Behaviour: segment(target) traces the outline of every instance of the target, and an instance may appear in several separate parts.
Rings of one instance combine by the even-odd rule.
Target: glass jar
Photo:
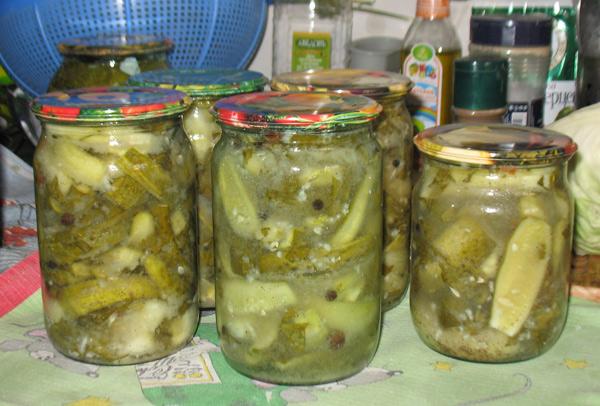
[[[499,125],[458,126],[452,125],[426,131],[415,137],[415,145],[425,156],[422,176],[415,186],[413,197],[411,312],[414,324],[422,340],[434,350],[453,357],[480,362],[508,362],[532,358],[549,349],[558,338],[565,322],[567,311],[573,216],[573,201],[566,184],[567,162],[577,148],[571,139],[558,133],[530,128]]]
[[[319,69],[342,68],[347,67],[349,63],[352,34],[352,1],[346,0],[274,0],[273,29],[273,62],[272,69],[273,75],[291,71],[304,71],[312,69]]]
[[[49,93],[34,100],[33,111],[42,122],[43,133],[34,156],[36,203],[41,270],[43,279],[42,294],[46,327],[50,340],[61,353],[79,360],[101,364],[132,364],[160,358],[183,348],[194,334],[198,320],[195,244],[196,230],[194,157],[181,126],[181,115],[191,102],[183,93],[172,90],[149,88],[115,87]]]
[[[214,108],[224,133],[215,147],[213,157],[213,206],[217,297],[216,302],[217,325],[223,353],[231,366],[250,377],[271,382],[291,384],[313,384],[336,380],[354,374],[366,366],[377,348],[380,327],[382,227],[381,150],[372,134],[370,123],[380,111],[380,105],[365,97],[330,94],[266,92],[235,96],[218,101]]]
[[[507,92],[508,112],[504,122],[510,124],[528,126],[542,127],[545,98],[545,92],[551,55],[552,27],[552,18],[547,15],[539,13],[523,15],[516,14],[508,15],[490,15],[472,16],[471,21],[471,34],[470,52],[472,56],[492,55],[508,59],[508,85]]]
[[[170,40],[150,35],[99,35],[99,36],[76,38],[69,39],[59,43],[58,48],[63,57],[63,61],[51,80],[48,91],[89,87],[126,85],[130,76],[146,71],[169,68],[167,53],[174,46]]]
[[[143,73],[130,78],[130,83],[134,85],[173,88],[184,92],[193,98],[192,106],[183,115],[183,126],[195,152],[198,189],[199,246],[198,250],[200,282],[198,288],[201,308],[215,308],[215,279],[213,245],[211,161],[213,147],[221,136],[221,130],[215,119],[208,111],[220,98],[230,95],[262,91],[267,80],[261,73],[234,69],[203,70],[199,69],[170,69]]]
[[[274,90],[287,91],[306,91],[346,93],[369,96],[380,103],[384,109],[374,125],[374,132],[383,152],[384,227],[383,309],[387,310],[400,303],[407,289],[409,281],[409,250],[411,175],[413,152],[412,140],[413,128],[410,115],[405,104],[405,97],[413,85],[409,79],[396,73],[355,69],[334,69],[312,72],[288,73],[276,76],[273,80],[271,86]]]

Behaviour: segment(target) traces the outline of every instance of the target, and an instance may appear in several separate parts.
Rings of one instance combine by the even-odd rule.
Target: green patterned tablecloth
[[[213,315],[204,316],[193,343],[179,353],[159,361],[138,366],[107,367],[84,364],[67,359],[56,352],[48,341],[43,326],[41,298],[39,290],[0,319],[0,404],[15,405],[138,405],[147,404],[170,405],[234,405],[238,406],[299,404],[316,405],[600,405],[600,304],[572,298],[567,326],[557,344],[546,354],[526,362],[498,365],[469,363],[445,357],[427,348],[418,338],[412,326],[407,301],[386,314],[381,342],[377,354],[369,367],[357,375],[341,382],[311,387],[287,387],[270,385],[251,380],[235,372],[228,366],[219,350]]]

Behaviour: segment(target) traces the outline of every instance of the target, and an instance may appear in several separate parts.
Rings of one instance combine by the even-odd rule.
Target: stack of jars
[[[413,84],[400,74],[359,70],[336,70],[283,74],[272,81],[273,92],[261,92],[267,80],[259,73],[233,70],[160,70],[133,76],[130,86],[55,91],[37,98],[32,109],[43,122],[44,133],[35,155],[36,195],[45,318],[49,336],[59,351],[75,359],[102,364],[131,364],[163,357],[187,345],[196,330],[200,308],[215,308],[222,351],[232,367],[254,379],[287,384],[315,384],[341,379],[362,370],[375,354],[380,336],[382,312],[402,302],[412,272],[410,303],[414,325],[425,343],[439,352],[464,359],[487,362],[504,362],[531,358],[548,349],[559,336],[566,317],[568,275],[572,230],[573,204],[565,185],[566,162],[577,148],[568,137],[542,130],[494,125],[437,127],[419,134],[413,141],[425,158],[418,182],[412,191],[412,125],[403,100]]]

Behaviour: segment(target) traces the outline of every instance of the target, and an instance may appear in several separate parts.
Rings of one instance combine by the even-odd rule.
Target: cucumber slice
[[[224,210],[227,218],[234,232],[243,237],[249,239],[255,239],[260,230],[261,224],[257,212],[255,204],[255,200],[244,184],[238,173],[236,165],[231,157],[226,156],[221,161],[218,170],[218,186]]]
[[[91,187],[96,190],[106,190],[108,186],[108,165],[100,159],[88,153],[76,146],[66,141],[56,141],[54,144],[54,153],[55,165],[66,175],[75,181]]]
[[[380,300],[364,300],[357,302],[340,302],[336,301],[330,302],[324,301],[315,303],[315,308],[328,328],[343,331],[347,341],[361,335],[368,334],[373,330],[372,323],[379,323],[380,311]]]
[[[497,276],[490,321],[490,326],[512,337],[520,331],[530,312],[539,293],[550,258],[552,246],[551,233],[551,228],[545,221],[532,217],[528,217],[522,221],[516,229],[508,242],[504,259]]]
[[[233,314],[258,314],[263,315],[267,313],[296,303],[297,299],[296,295],[286,282],[269,282],[249,281],[239,278],[223,278],[222,287],[222,297],[220,301],[223,309]]]
[[[154,220],[152,215],[147,211],[141,211],[133,217],[130,231],[129,236],[129,242],[133,244],[139,244],[154,233],[155,229]]]
[[[336,248],[355,239],[358,234],[361,230],[361,226],[363,225],[367,211],[373,201],[373,204],[380,201],[380,197],[375,194],[379,192],[379,187],[376,187],[378,179],[374,170],[369,170],[366,174],[352,202],[347,216],[330,241],[331,246]]]

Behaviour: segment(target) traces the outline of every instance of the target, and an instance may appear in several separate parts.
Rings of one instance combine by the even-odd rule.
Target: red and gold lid
[[[526,165],[544,165],[559,159],[568,159],[577,151],[577,146],[571,138],[558,132],[534,128],[504,125],[447,125],[426,130],[415,136],[414,143],[419,150],[432,158],[450,162],[490,166],[501,165],[521,166]]]
[[[381,106],[376,102],[366,97],[358,95],[331,93],[302,93],[265,92],[238,95],[219,100],[213,108],[213,113],[222,124],[246,128],[287,127],[328,129],[350,125],[365,124],[375,119],[381,111]]]
[[[56,121],[89,122],[124,121],[161,117],[179,114],[186,110],[191,103],[191,98],[181,91],[160,88],[120,86],[116,87],[105,87],[76,89],[47,93],[36,98],[33,103],[32,110],[39,119]]]

